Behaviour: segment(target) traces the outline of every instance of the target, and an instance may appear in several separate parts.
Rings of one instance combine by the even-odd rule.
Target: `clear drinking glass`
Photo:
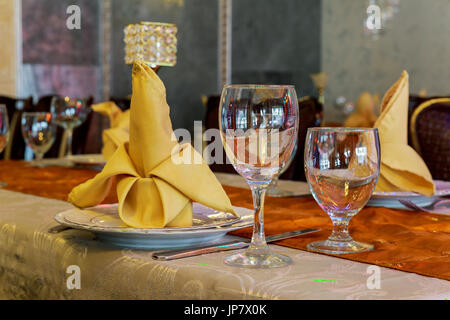
[[[9,137],[9,121],[8,116],[7,109],[5,105],[0,105],[0,155],[6,147],[8,143]],[[7,184],[0,181],[0,187],[3,187],[7,185]]]
[[[22,134],[26,144],[32,149],[35,154],[38,167],[44,155],[51,147],[54,142],[56,129],[54,124],[52,122],[52,115],[48,112],[23,112],[21,120],[22,130]]]
[[[293,86],[259,85],[228,85],[223,88],[220,105],[219,118],[221,137],[227,155],[237,172],[246,179],[252,191],[255,213],[253,234],[250,246],[245,252],[232,255],[227,257],[224,262],[229,265],[253,268],[269,268],[285,266],[292,261],[289,257],[272,252],[265,241],[264,226],[264,215],[263,210],[265,193],[273,178],[277,176],[289,160],[295,146],[298,129],[298,105],[296,92]]]
[[[366,204],[370,198],[378,180],[380,168],[380,151],[378,129],[340,128],[309,128],[307,134],[305,149],[305,173],[312,195],[319,205],[331,218],[333,225],[333,232],[327,240],[310,243],[307,248],[314,251],[335,254],[353,253],[372,250],[373,245],[354,241],[349,234],[348,227],[351,218],[359,212]]]
[[[278,183],[279,179],[279,178],[290,166],[292,162],[295,157],[297,150],[297,143],[295,143],[295,145],[294,149],[290,158],[286,164],[281,170],[278,175],[274,178],[269,186],[267,191],[267,195],[273,197],[290,197],[294,195],[294,193],[288,190],[285,190],[280,187]]]
[[[60,126],[66,131],[67,137],[67,147],[66,158],[70,160],[72,153],[72,143],[73,129],[81,125],[86,119],[90,111],[87,105],[87,100],[79,98],[59,97],[53,97],[51,104],[51,112],[53,119],[54,123]]]

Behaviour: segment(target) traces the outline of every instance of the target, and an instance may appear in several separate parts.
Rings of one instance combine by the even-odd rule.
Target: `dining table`
[[[227,266],[222,261],[231,252],[219,252],[169,261],[158,261],[151,258],[154,251],[114,246],[96,238],[94,233],[82,230],[68,229],[54,234],[48,231],[59,224],[54,219],[56,214],[74,207],[66,198],[72,188],[98,174],[98,168],[83,166],[70,168],[55,165],[39,168],[24,161],[0,161],[0,180],[6,184],[0,191],[0,299],[181,299],[244,300],[265,299],[288,300],[333,299],[431,299],[448,300],[450,296],[450,216],[381,207],[366,207],[351,221],[350,232],[355,239],[372,243],[375,247],[373,251],[339,256],[308,251],[306,246],[309,242],[325,239],[332,230],[331,221],[313,199],[306,182],[279,180],[280,187],[298,193],[293,197],[285,198],[265,197],[265,229],[267,235],[309,228],[321,228],[319,232],[303,235],[269,244],[276,251],[291,257],[292,263],[285,268],[263,269],[250,269]],[[242,177],[235,174],[216,173],[233,205],[252,209],[253,205],[250,191]],[[225,239],[248,239],[253,229],[245,228],[226,235]],[[77,286],[69,285],[75,267],[81,277]],[[103,203],[116,203],[117,199],[113,188]]]

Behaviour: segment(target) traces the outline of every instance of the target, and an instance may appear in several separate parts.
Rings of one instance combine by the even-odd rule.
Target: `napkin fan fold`
[[[403,191],[414,192],[430,196],[434,194],[435,188],[431,175],[425,163],[418,153],[408,145],[408,112],[409,90],[409,77],[407,72],[403,71],[402,75],[392,87],[388,90],[383,98],[381,105],[381,114],[375,123],[373,128],[378,128],[381,148],[381,169],[379,179],[375,190],[388,192]]]
[[[193,161],[198,155],[193,147],[189,144],[180,145],[177,141],[172,129],[164,85],[157,75],[144,62],[136,62],[133,67],[133,92],[130,113],[130,127],[129,142],[121,143],[102,170],[96,177],[74,188],[69,195],[69,201],[79,207],[89,207],[101,203],[108,194],[113,182],[113,177],[117,179],[117,193],[119,204],[118,209],[120,217],[127,225],[138,228],[184,227],[192,225],[192,201],[198,202],[210,208],[235,214],[231,202],[215,176],[203,160],[199,165]]]

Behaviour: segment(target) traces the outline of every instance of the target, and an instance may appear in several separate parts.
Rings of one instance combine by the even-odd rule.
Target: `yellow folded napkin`
[[[376,191],[402,191],[415,192],[430,196],[434,194],[435,188],[431,175],[424,161],[416,151],[408,145],[408,111],[409,89],[409,79],[407,71],[403,71],[402,75],[396,83],[388,90],[383,98],[381,105],[381,114],[375,123],[374,128],[378,127],[381,147],[381,167],[380,176],[376,187]]]
[[[108,117],[110,121],[110,128],[103,131],[102,137],[103,143],[102,153],[105,159],[109,160],[118,147],[124,143],[129,141],[129,134],[130,114],[129,110],[124,112],[113,102],[106,102],[98,104],[92,106],[93,110]]]
[[[108,193],[114,176],[117,180],[117,194],[119,202],[118,208],[120,217],[127,225],[138,228],[184,227],[192,225],[192,202],[196,201],[214,209],[235,214],[230,201],[220,183],[204,161],[198,164],[192,161],[188,163],[179,162],[178,159],[192,159],[199,156],[190,144],[179,145],[172,130],[164,85],[152,69],[142,62],[136,62],[133,68],[133,78],[132,82],[133,92],[130,115],[130,141],[122,144],[108,161],[102,172],[92,179],[74,188],[69,195],[69,201],[79,207],[87,207],[99,204]]]

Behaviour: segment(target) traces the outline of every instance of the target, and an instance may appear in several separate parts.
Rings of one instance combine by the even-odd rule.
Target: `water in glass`
[[[348,227],[351,218],[359,212],[366,204],[370,198],[376,185],[380,168],[380,151],[378,133],[377,129],[335,128],[309,128],[305,146],[305,171],[307,180],[314,198],[322,209],[329,215],[333,223],[333,232],[327,240],[315,242],[308,244],[308,249],[321,252],[336,254],[352,253],[373,250],[373,245],[355,241],[349,236]]]

